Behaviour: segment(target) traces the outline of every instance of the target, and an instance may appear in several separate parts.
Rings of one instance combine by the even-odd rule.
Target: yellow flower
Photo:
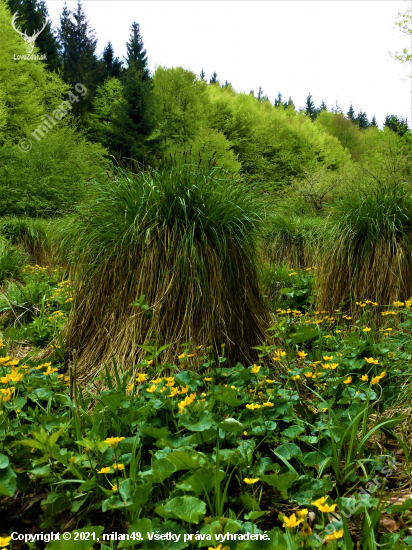
[[[325,335],[325,338],[328,339],[332,337],[331,335]]]
[[[325,504],[328,498],[329,497],[323,497],[312,503],[322,512],[327,513],[334,511],[336,507],[336,503],[330,506],[326,504]]]
[[[337,355],[336,353],[337,357],[342,357],[342,353],[337,353]]]
[[[245,431],[244,430],[243,435],[247,436],[247,431]]]
[[[323,356],[324,361],[328,361],[333,359],[333,356],[327,357],[329,356]]]
[[[297,354],[300,358],[303,358],[307,356],[308,354],[302,351],[298,351]]]
[[[259,478],[244,478],[244,482],[247,484],[253,484],[259,481]]]
[[[180,388],[179,394],[184,394],[188,393],[189,389],[189,387],[187,384],[185,388],[184,389],[181,385]]]
[[[123,464],[118,464],[117,463],[113,464],[114,471],[115,470],[121,471],[125,469],[125,465]]]
[[[105,474],[109,472],[110,471],[110,467],[105,467],[101,468],[101,470],[98,470],[97,473],[101,474]]]
[[[9,537],[0,537],[0,548],[4,548],[9,545],[11,540],[11,536],[7,536]]]
[[[328,541],[339,540],[337,539],[343,538],[344,533],[343,529],[340,530],[335,532],[325,537]]]
[[[148,376],[148,374],[144,373],[139,373],[137,376],[136,381],[140,382],[138,383],[143,383]]]
[[[312,372],[306,372],[308,373],[304,373],[304,376],[308,378],[310,378],[314,375],[313,374]]]
[[[253,365],[253,369],[252,367],[251,372],[255,374],[259,373],[259,371],[261,367],[257,365]]]
[[[185,357],[185,353],[183,353],[177,357],[179,358],[177,359],[183,359]]]
[[[375,385],[378,384],[380,380],[379,376],[375,377],[373,377],[371,383],[373,384],[371,385]]]
[[[154,384],[160,384],[162,380],[162,378],[158,378],[154,380],[151,382]]]
[[[289,518],[286,516],[284,516],[283,521],[284,521],[283,526],[283,527],[287,527],[290,529],[296,527],[305,520],[301,519],[297,520],[295,514],[292,514]]]
[[[111,448],[116,448],[121,441],[125,439],[125,437],[111,437],[113,438],[109,438],[105,439],[105,443],[108,443]]]
[[[134,386],[134,383],[132,383],[125,389],[128,391],[129,391],[133,390]]]
[[[292,380],[296,380],[300,379],[300,376],[298,375],[293,376],[291,378]]]
[[[10,357],[6,357],[2,358],[0,356],[0,364],[5,363],[7,363],[10,359]]]
[[[212,377],[208,377],[204,379],[206,380],[204,381],[208,381],[208,382],[212,381]]]
[[[368,379],[368,375],[366,374],[362,376],[359,378],[363,381],[367,381]]]
[[[274,404],[270,402],[267,402],[263,403],[263,406],[268,407],[273,407],[274,405]]]
[[[118,489],[117,485],[113,485],[112,487],[112,491],[117,491]]]
[[[377,377],[380,379],[382,379],[386,374],[386,372],[384,371]]]
[[[298,518],[299,517],[303,517],[307,515],[308,515],[308,509],[305,509],[297,511]]]
[[[7,376],[1,377],[0,378],[1,383],[6,384],[7,384],[11,381],[11,377],[10,374],[5,375]]]
[[[342,383],[349,384],[352,382],[352,377],[350,376]]]
[[[76,461],[76,457],[74,456],[70,457],[68,460],[68,462],[73,463],[77,462]]]
[[[146,391],[150,393],[154,393],[156,391],[157,387],[156,385],[152,385],[151,387],[146,389]]]
[[[333,363],[329,364],[329,369],[334,370],[338,367],[338,363]]]
[[[367,327],[363,328],[365,329],[361,329],[365,332],[367,332],[371,331],[371,328]]]
[[[374,364],[379,364],[379,363],[378,359],[375,359],[371,357],[369,358],[366,357],[364,358],[367,363]]]
[[[18,364],[19,362],[19,360],[17,359],[13,360],[12,360],[8,362],[8,366],[14,366]]]
[[[247,404],[246,407],[247,408],[251,410],[260,409],[261,407],[261,405],[257,404]]]

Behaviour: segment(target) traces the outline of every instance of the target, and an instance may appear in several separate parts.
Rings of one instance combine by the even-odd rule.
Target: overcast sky
[[[208,81],[215,70],[221,83],[231,82],[235,90],[249,93],[252,88],[256,95],[260,85],[273,104],[279,90],[285,102],[291,95],[296,108],[304,107],[307,95],[311,92],[317,108],[323,99],[329,109],[338,101],[345,115],[352,101],[356,114],[361,108],[371,121],[374,114],[381,128],[387,113],[392,113],[407,118],[410,126],[412,121],[411,65],[403,65],[388,55],[411,47],[411,38],[404,36],[395,24],[398,12],[405,13],[408,5],[405,0],[372,0],[235,1],[196,1],[154,1],[82,0],[85,10],[98,39],[97,53],[101,54],[108,41],[112,42],[116,55],[122,59],[125,55],[132,22],[138,22],[152,72],[158,64],[168,67],[181,66],[199,74],[203,66]],[[58,26],[64,2],[59,0],[48,0],[47,4],[54,25]],[[68,0],[68,8],[73,9],[77,2]]]

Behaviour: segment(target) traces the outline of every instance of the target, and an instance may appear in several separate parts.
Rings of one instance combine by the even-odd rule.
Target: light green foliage
[[[5,240],[0,240],[0,285],[4,283],[5,280],[9,279],[22,280],[24,267],[27,263],[29,259],[28,254],[4,241]]]
[[[16,214],[21,215],[51,217],[57,212],[65,211],[87,194],[87,181],[100,171],[96,162],[101,162],[100,155],[106,152],[99,144],[89,144],[82,135],[70,126],[61,125],[51,129],[38,143],[34,140],[32,149],[26,153],[22,152],[17,146],[8,142],[0,148],[0,155],[2,162],[0,168],[0,194],[2,198],[0,205],[0,215]]]
[[[14,60],[14,56],[27,55],[27,51],[23,40],[14,30],[11,24],[12,16],[5,2],[0,2],[0,29],[2,60],[2,67],[0,79],[1,92],[1,101],[5,109],[5,123],[3,127],[4,139],[10,139],[16,142],[28,136],[41,123],[41,116],[52,112],[67,96],[69,88],[56,74],[46,71],[42,60]],[[33,51],[33,56],[40,53],[36,46]]]
[[[97,141],[100,141],[103,145],[108,146],[111,132],[114,130],[112,122],[119,104],[123,102],[123,98],[122,94],[123,88],[119,79],[113,77],[105,80],[104,84],[97,89],[93,102],[93,111],[87,115],[86,126],[92,138]]]
[[[156,135],[164,136],[167,140],[180,144],[196,137],[199,132],[207,126],[208,95],[206,83],[200,79],[191,71],[179,67],[167,69],[158,65],[153,77],[154,85],[154,94],[156,103],[158,124]]]

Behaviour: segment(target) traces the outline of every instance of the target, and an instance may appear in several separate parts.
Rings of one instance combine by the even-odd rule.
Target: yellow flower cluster
[[[186,407],[191,404],[195,400],[196,396],[196,392],[186,396],[186,398],[182,401],[178,402],[179,413],[183,413],[184,412]]]

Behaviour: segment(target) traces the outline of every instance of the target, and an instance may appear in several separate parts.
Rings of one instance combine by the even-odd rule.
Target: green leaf
[[[292,486],[295,481],[299,477],[297,473],[292,472],[288,472],[281,475],[264,475],[260,477],[260,480],[267,483],[282,492],[286,491]]]
[[[412,507],[412,499],[409,498],[401,504],[399,505],[395,504],[391,505],[386,508],[385,509],[386,512],[390,514],[397,514],[401,512],[410,510]]]
[[[3,454],[0,454],[0,469],[2,469],[8,467],[9,463],[9,461],[8,457]]]
[[[150,477],[150,478],[153,483],[161,483],[167,478],[171,476],[177,469],[174,463],[167,458],[160,458],[153,461],[151,470],[142,473],[142,476],[146,477],[146,476]]]
[[[188,430],[197,432],[204,431],[212,427],[214,423],[213,416],[210,412],[206,412],[201,415],[200,419],[194,419],[189,416],[185,416],[180,419],[179,423],[188,429]]]
[[[291,426],[290,426],[282,432],[282,435],[292,439],[295,438],[303,432],[306,430],[301,426],[297,425],[293,425]]]
[[[177,497],[169,501],[165,506],[165,510],[173,513],[180,519],[189,523],[193,523],[197,524],[202,521],[206,513],[206,506],[204,502],[196,497],[185,496],[183,497]]]
[[[238,432],[243,431],[245,430],[245,426],[237,420],[233,418],[227,418],[218,424],[218,428],[227,433],[234,433]]]
[[[16,474],[10,466],[5,467],[0,470],[0,495],[11,497],[14,493],[16,488]]]
[[[252,511],[246,514],[245,513],[244,519],[247,520],[251,520],[253,521],[265,515],[265,512],[263,511]]]
[[[132,535],[134,533],[141,533],[141,540],[133,540],[131,537],[128,541],[124,540],[119,543],[118,548],[123,548],[133,546],[137,544],[140,544],[142,540],[147,540],[148,538],[147,534],[152,532],[152,521],[148,518],[142,518],[136,520],[133,524],[128,530],[128,535]]]

